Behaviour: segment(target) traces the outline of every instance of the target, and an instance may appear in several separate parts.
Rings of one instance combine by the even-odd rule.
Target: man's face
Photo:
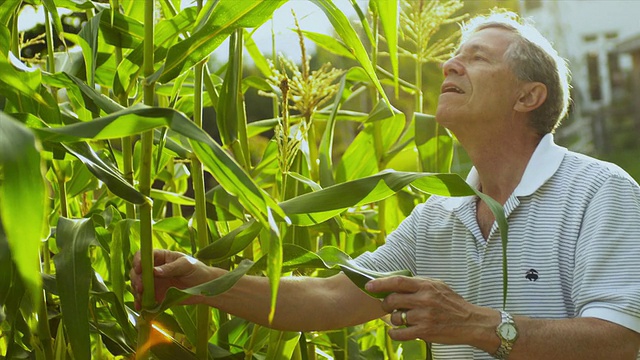
[[[515,35],[506,29],[498,28],[486,28],[475,33],[459,48],[454,57],[444,63],[443,68],[445,78],[441,88],[436,115],[438,122],[451,130],[458,136],[468,133],[478,135],[511,118],[514,106],[518,98],[518,82],[504,56],[509,46],[515,39]]]

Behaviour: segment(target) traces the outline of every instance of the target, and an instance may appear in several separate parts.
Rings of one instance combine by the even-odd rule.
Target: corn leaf
[[[159,22],[156,27],[154,33],[154,45],[157,49],[154,53],[154,60],[156,63],[164,60],[166,56],[169,46],[178,39],[179,35],[188,31],[192,28],[196,18],[196,11],[195,7],[190,7],[185,9],[170,19],[166,19]],[[118,67],[114,80],[113,89],[116,94],[123,93],[130,88],[132,81],[137,77],[140,72],[143,61],[143,44],[139,44],[135,49],[128,54]]]
[[[155,315],[161,313],[165,310],[185,300],[191,296],[196,295],[215,296],[223,293],[230,289],[237,281],[249,271],[253,263],[248,260],[243,260],[235,269],[218,278],[188,289],[184,289],[170,288],[167,292],[165,298],[161,304],[148,313]]]
[[[348,19],[335,5],[331,0],[309,0],[322,9],[333,26],[334,30],[342,39],[345,44],[363,68],[380,94],[387,104],[390,103],[376,74],[367,52]]]
[[[195,199],[191,198],[184,195],[174,193],[157,189],[151,189],[150,193],[150,197],[153,199],[160,200],[180,205],[195,206]]]
[[[244,46],[248,53],[251,57],[256,67],[261,73],[265,77],[269,77],[273,74],[266,59],[262,53],[259,49],[252,37],[250,32],[246,30],[243,30],[244,42]]]
[[[0,94],[6,96],[10,99],[15,96],[22,96],[34,99],[41,104],[46,105],[44,98],[40,95],[38,91],[41,80],[40,70],[34,69],[30,69],[25,66],[11,54],[12,60],[22,66],[23,71],[19,71],[10,63],[8,58],[4,54],[0,54],[0,78]],[[30,110],[36,106],[29,106]],[[27,111],[22,109],[20,111]],[[18,106],[17,102],[15,105]],[[26,71],[28,69],[31,71]]]
[[[98,23],[101,33],[106,43],[118,47],[128,49],[132,49],[141,44],[144,38],[144,28],[143,24],[130,17],[124,15],[119,12],[113,12],[109,9],[100,12],[103,13]]]
[[[89,246],[97,244],[93,222],[89,219],[68,219],[61,216],[58,221],[56,235],[56,243],[60,251],[53,259],[56,267],[56,281],[59,294],[64,323],[75,358],[82,359],[91,359],[91,354],[89,316],[87,310],[89,306],[89,292],[93,274],[88,252]]]
[[[292,359],[293,352],[300,338],[300,332],[292,332],[286,331],[270,330],[269,333],[269,345],[268,345],[266,358],[269,359],[282,359],[280,360]]]
[[[376,156],[371,156],[374,145],[373,132],[373,126],[367,126],[361,131],[349,145],[338,164],[336,172],[336,182],[340,183],[346,181],[353,180],[373,175],[378,172],[378,166]]]
[[[68,144],[61,144],[68,152],[76,157],[87,166],[88,170],[104,183],[113,193],[125,200],[135,204],[142,204],[149,201],[148,198],[141,193],[130,184],[117,169],[104,162],[91,148],[87,143],[83,142]]]
[[[378,0],[372,0],[369,5],[375,8],[379,17],[382,28],[384,31],[391,63],[394,82],[395,95],[398,96],[399,88],[398,48],[398,1]]]
[[[367,282],[373,279],[390,276],[413,276],[409,270],[401,270],[390,272],[379,272],[360,267],[354,264],[351,257],[338,248],[331,246],[325,246],[316,253],[314,253],[302,247],[292,244],[283,244],[283,271],[290,271],[302,269],[329,269],[342,270],[358,287],[371,296],[379,298],[383,298],[389,294],[382,293],[370,293],[366,291],[364,287]],[[265,268],[266,258],[262,256],[253,266],[251,270],[253,272],[261,271]]]
[[[415,136],[415,143],[418,150],[421,170],[425,172],[432,172],[449,173],[453,157],[453,139],[448,130],[436,122],[434,116],[415,112],[414,114]]]
[[[242,34],[236,31],[232,35],[229,42],[229,55],[225,77],[219,95],[217,110],[218,116],[216,120],[223,146],[231,148],[234,153],[235,158],[239,160],[241,164],[248,164],[249,151],[247,142],[246,119],[244,107],[244,99],[241,92],[242,84]]]
[[[320,184],[324,187],[332,185],[336,182],[333,177],[333,166],[332,162],[333,150],[332,152],[337,113],[342,105],[342,95],[344,91],[346,82],[346,75],[341,78],[339,88],[336,94],[331,112],[328,119],[320,144],[318,151],[320,178]]]
[[[309,31],[302,31],[303,35],[308,39],[314,42],[318,46],[336,55],[348,58],[349,59],[356,60],[355,56],[345,44],[336,38],[326,34],[313,32]]]
[[[4,311],[4,306],[11,287],[14,273],[14,265],[11,256],[8,242],[1,221],[0,222],[0,273],[4,274],[4,276],[0,277],[0,323],[4,322],[6,318]]]
[[[21,1],[8,1],[3,3],[0,7],[0,24],[4,25],[9,24],[14,14],[17,16],[17,11],[21,4]],[[6,54],[4,51],[2,54]],[[7,42],[8,47],[9,42]]]
[[[211,137],[182,114],[172,109],[147,107],[143,105],[138,105],[86,123],[78,123],[58,128],[51,128],[35,129],[43,140],[59,142],[66,141],[70,142],[82,139],[103,139],[118,138],[137,134],[158,127],[167,126],[177,133],[188,137],[195,154],[227,192],[237,197],[246,209],[267,228],[275,227],[277,232],[277,224],[270,222],[268,212],[271,208],[280,219],[286,219],[285,215],[272,198],[269,197]]]
[[[196,253],[196,257],[202,260],[207,260],[215,263],[227,259],[245,249],[256,237],[263,228],[262,225],[254,220],[251,220],[243,224],[207,246],[201,249]]]
[[[61,40],[63,39],[63,34],[64,32],[61,20],[54,0],[41,0],[44,7],[49,13],[53,21],[53,25],[56,32]]]
[[[427,193],[445,196],[468,196],[476,194],[466,182],[456,174],[444,174],[397,172],[389,170],[375,175],[339,184],[311,193],[304,194],[289,200],[280,203],[281,207],[289,217],[294,225],[306,226],[318,224],[340,213],[348,208],[362,205],[382,200],[407,186],[411,185]]]
[[[81,47],[85,61],[87,78],[90,84],[95,84],[95,75],[98,50],[98,35],[100,23],[103,12],[99,12],[90,20],[83,27],[79,33],[77,39]]]
[[[39,249],[46,223],[47,206],[44,180],[41,171],[41,161],[39,151],[39,146],[32,132],[23,125],[0,111],[0,170],[3,174],[3,180],[0,186],[0,218],[12,256],[18,271],[27,289],[31,293],[34,307],[38,304],[38,296],[41,292]]]
[[[287,0],[273,0],[271,1],[251,1],[247,2],[237,1],[219,1],[215,7],[214,12],[202,26],[188,38],[178,43],[170,48],[160,77],[158,81],[162,83],[168,82],[209,55],[237,28],[253,28],[258,27],[271,17],[274,11],[282,5]]]
[[[0,23],[0,54],[6,54],[10,51],[11,35],[9,29],[3,24],[5,23]]]

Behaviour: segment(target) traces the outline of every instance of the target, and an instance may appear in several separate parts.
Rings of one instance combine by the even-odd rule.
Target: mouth
[[[450,93],[464,94],[465,93],[463,90],[456,86],[452,84],[446,84],[446,83],[442,85],[441,90],[441,94]]]

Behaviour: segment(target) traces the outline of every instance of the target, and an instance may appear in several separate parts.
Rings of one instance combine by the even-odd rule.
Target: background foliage
[[[214,309],[178,305],[190,294],[225,292],[245,272],[269,276],[274,301],[281,275],[329,276],[342,270],[361,283],[360,269],[353,269],[347,259],[375,249],[427,194],[466,196],[474,193],[457,175],[449,174],[454,153],[454,139],[426,113],[433,111],[440,81],[437,63],[447,56],[455,39],[455,21],[494,2],[472,2],[465,9],[460,1],[370,1],[367,6],[351,1],[359,17],[352,22],[329,0],[309,0],[331,21],[336,37],[297,29],[299,34],[316,42],[322,50],[312,57],[302,46],[299,65],[287,58],[261,54],[251,37],[251,30],[264,25],[285,1],[201,1],[182,9],[176,0],[140,1],[34,0],[5,2],[0,8],[0,255],[0,355],[5,358],[84,359],[149,357],[164,358],[392,358],[427,358],[429,346],[419,341],[396,343],[386,336],[387,323],[383,320],[329,332],[294,333],[274,331]],[[142,248],[143,264],[150,275],[150,249],[165,248],[192,254],[207,263],[232,270],[228,276],[186,291],[171,291],[161,305],[145,297],[141,314],[134,311],[128,275],[132,255]],[[17,19],[24,5],[44,5],[47,22],[36,37],[22,37],[17,30]],[[208,56],[229,38],[227,61],[211,61]],[[256,67],[245,69],[242,53],[248,54]],[[61,18],[57,8],[69,9],[73,15]],[[79,19],[81,31],[74,30],[70,19]],[[145,278],[145,289],[153,289],[152,279]]]

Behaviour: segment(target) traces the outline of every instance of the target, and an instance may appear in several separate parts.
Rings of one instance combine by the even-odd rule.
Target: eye
[[[484,57],[480,55],[474,55],[473,58],[473,60],[478,61],[486,61],[488,60]]]

